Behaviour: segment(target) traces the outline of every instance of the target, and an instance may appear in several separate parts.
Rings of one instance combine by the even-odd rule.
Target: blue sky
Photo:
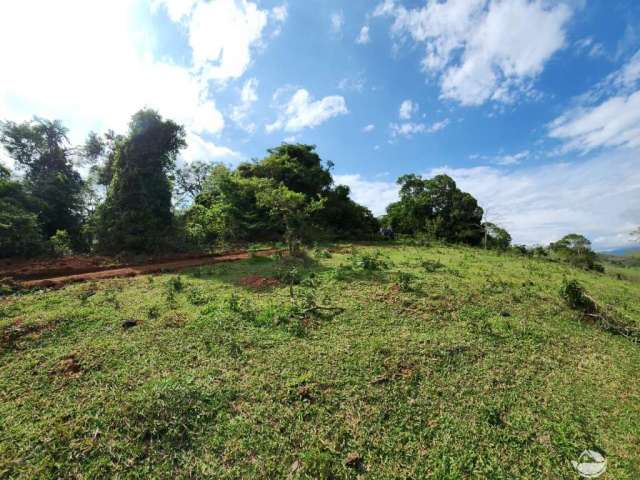
[[[335,178],[351,187],[353,197],[379,214],[397,197],[396,177],[411,172],[429,175],[446,171],[487,209],[487,218],[508,228],[518,243],[547,243],[573,231],[588,235],[600,250],[630,244],[629,233],[640,221],[640,2],[633,0],[447,0],[287,0],[116,0],[108,2],[63,0],[52,2],[25,0],[0,5],[0,50],[4,66],[0,81],[0,118],[19,120],[35,115],[61,119],[70,129],[73,142],[81,142],[89,130],[124,129],[131,113],[146,105],[187,126],[189,146],[181,161],[205,160],[232,163],[264,156],[266,149],[288,140],[316,144],[322,157],[335,163]]]

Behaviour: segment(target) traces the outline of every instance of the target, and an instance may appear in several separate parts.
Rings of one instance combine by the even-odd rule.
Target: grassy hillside
[[[293,288],[293,303],[289,287],[273,281],[299,276],[279,259],[261,259],[197,268],[181,274],[110,280],[0,299],[0,477],[7,478],[562,478],[577,478],[570,464],[586,448],[598,448],[608,457],[608,479],[640,479],[640,344],[603,331],[566,306],[558,293],[564,277],[578,279],[599,303],[610,306],[610,313],[640,326],[640,284],[634,278],[578,271],[561,264],[459,247],[389,247],[348,249],[297,268],[303,283]],[[318,305],[345,310],[312,310]]]

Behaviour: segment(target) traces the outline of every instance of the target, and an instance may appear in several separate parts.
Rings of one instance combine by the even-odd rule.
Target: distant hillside
[[[625,256],[640,256],[640,246],[632,246],[630,247],[623,247],[612,250],[597,252],[604,255]]]

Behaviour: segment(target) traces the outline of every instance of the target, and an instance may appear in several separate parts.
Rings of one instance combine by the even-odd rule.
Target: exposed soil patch
[[[247,276],[241,279],[240,282],[241,285],[251,288],[258,289],[273,287],[280,285],[280,281],[278,279],[270,277],[263,277],[255,275]]]
[[[23,278],[19,283],[22,288],[33,288],[46,287],[57,288],[69,283],[93,280],[99,280],[117,277],[132,277],[138,275],[180,270],[197,266],[226,262],[236,261],[251,258],[248,252],[234,252],[218,256],[203,255],[179,260],[168,258],[150,263],[145,263],[123,267],[103,267],[79,273],[72,268],[71,272],[63,275],[53,274],[50,273],[57,270],[38,269],[32,270],[30,276],[24,277],[24,273],[16,272],[13,278]],[[261,256],[267,256],[277,253],[277,248],[255,252],[254,255]],[[38,261],[34,265],[38,265]]]
[[[21,318],[17,318],[13,323],[3,328],[0,332],[0,347],[12,348],[19,339],[31,334],[36,335],[52,329],[56,326],[57,321],[38,323],[32,323],[24,324]]]
[[[78,378],[82,373],[82,366],[74,353],[68,356],[61,359],[50,373],[57,376],[62,376],[66,378]]]

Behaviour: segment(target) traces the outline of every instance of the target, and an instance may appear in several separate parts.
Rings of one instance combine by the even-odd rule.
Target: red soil
[[[220,256],[204,255],[182,255],[153,259],[137,265],[115,264],[115,259],[107,257],[70,257],[59,259],[33,262],[21,261],[6,261],[0,264],[0,278],[8,278],[14,280],[21,286],[26,288],[47,287],[59,287],[69,283],[92,280],[98,280],[119,277],[129,277],[166,271],[175,271],[197,266],[248,259],[250,255],[246,252],[232,252]],[[277,249],[258,251],[255,255],[266,256],[274,254]]]
[[[270,287],[277,286],[280,284],[279,280],[275,278],[263,277],[255,275],[245,277],[240,280],[240,284],[248,287],[257,289]]]

